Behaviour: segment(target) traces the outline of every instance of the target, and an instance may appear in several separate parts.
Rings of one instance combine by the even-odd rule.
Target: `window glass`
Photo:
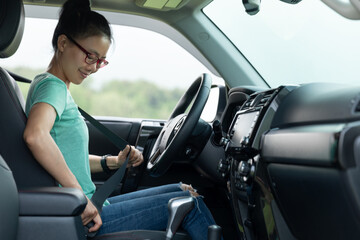
[[[147,30],[131,27],[112,25],[114,41],[107,55],[108,65],[89,77],[79,86],[71,85],[70,90],[77,104],[93,115],[102,116],[113,116],[137,118],[167,119],[177,102],[185,91],[202,72],[211,73],[208,69],[181,47],[163,35]],[[56,20],[26,18],[24,37],[18,51],[10,58],[0,60],[1,66],[22,76],[32,79],[38,74],[45,71],[53,55],[53,50],[51,44],[52,35],[57,22]],[[27,84],[19,84],[25,97],[27,93]],[[223,80],[213,76],[218,82]]]
[[[220,89],[217,87],[213,87],[210,92],[209,97],[205,106],[202,113],[201,118],[206,121],[209,122],[215,121],[214,120],[216,116],[219,102]]]
[[[260,12],[253,16],[246,14],[242,1],[236,0],[221,0],[210,3],[203,11],[234,44],[251,63],[270,86],[275,87],[282,84],[294,84],[324,81],[328,82],[359,83],[358,62],[360,55],[359,41],[360,41],[359,21],[350,20],[341,16],[327,6],[321,1],[303,1],[298,4],[287,4],[278,0],[271,0],[261,1]]]

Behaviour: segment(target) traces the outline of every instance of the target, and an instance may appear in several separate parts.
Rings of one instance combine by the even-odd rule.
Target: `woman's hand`
[[[186,184],[183,184],[182,182],[181,186],[180,186],[183,191],[189,191],[191,195],[191,196],[196,197],[200,196],[197,192],[197,190],[193,188],[191,184],[190,185]]]
[[[125,161],[128,154],[131,148],[131,150],[127,167],[131,166],[136,167],[143,163],[144,160],[141,152],[132,146],[128,145],[127,145],[124,150],[119,152],[118,156],[108,156],[106,159],[106,163],[109,169],[114,170],[120,168]],[[89,155],[90,166],[92,174],[93,173],[100,172],[104,171],[101,165],[101,156],[91,155]]]
[[[101,226],[102,225],[102,221],[97,209],[96,208],[90,200],[86,197],[88,201],[88,204],[87,204],[85,209],[81,215],[83,225],[85,226],[86,225],[92,221],[94,222],[94,226],[92,226],[89,230],[89,232],[93,232],[98,230]]]
[[[144,160],[143,161],[143,156],[141,152],[132,146],[128,145],[127,145],[125,149],[122,151],[120,151],[117,157],[116,162],[117,168],[118,168],[124,163],[129,152],[131,147],[130,157],[129,155],[129,161],[127,167],[134,166],[132,167],[136,167],[140,165]]]

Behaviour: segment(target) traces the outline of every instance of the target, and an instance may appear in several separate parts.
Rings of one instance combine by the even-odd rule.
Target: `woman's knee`
[[[197,197],[201,196],[197,193],[197,190],[193,188],[191,184],[190,185],[182,183],[180,183],[180,188],[184,191],[189,191],[190,195],[193,197]]]

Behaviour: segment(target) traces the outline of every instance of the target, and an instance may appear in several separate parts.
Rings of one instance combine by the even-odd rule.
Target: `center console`
[[[261,190],[262,186],[266,189],[265,185],[261,183],[263,177],[257,175],[257,170],[262,167],[258,163],[260,148],[260,144],[263,133],[269,130],[273,118],[281,101],[285,98],[287,94],[297,87],[293,86],[282,86],[278,88],[252,93],[249,97],[233,114],[232,120],[228,127],[225,126],[226,136],[220,141],[225,149],[225,159],[221,159],[219,163],[218,170],[225,179],[228,179],[228,184],[237,223],[243,231],[240,235],[244,235],[251,239],[254,230],[252,224],[252,220],[254,214],[261,215],[265,218],[264,213],[254,213],[252,207],[256,205],[255,200],[260,198],[254,196],[259,188],[263,199],[267,194],[265,190]],[[256,237],[262,239],[260,235]]]

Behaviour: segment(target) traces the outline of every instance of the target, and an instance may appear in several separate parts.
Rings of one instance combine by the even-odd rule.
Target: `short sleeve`
[[[48,104],[52,106],[55,110],[59,119],[61,119],[61,116],[66,106],[67,93],[67,89],[65,84],[62,82],[55,80],[49,79],[47,79],[40,82],[37,87],[33,93],[32,98],[32,102],[31,106],[35,105],[37,103],[43,102]]]

